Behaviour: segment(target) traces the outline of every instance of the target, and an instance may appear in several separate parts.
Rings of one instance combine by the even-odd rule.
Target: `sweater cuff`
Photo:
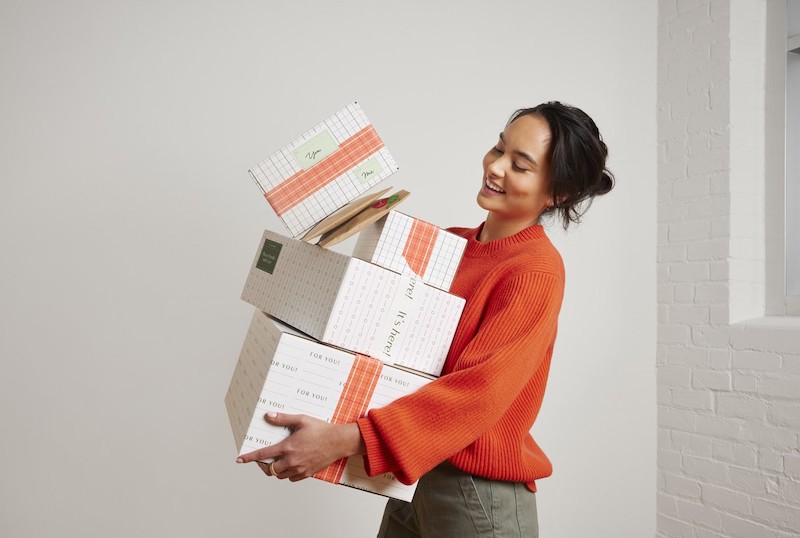
[[[356,420],[357,427],[358,426],[366,448],[366,455],[363,457],[365,469],[369,476],[375,476],[379,474],[395,471],[397,466],[388,449],[382,442],[378,431],[367,415]],[[399,476],[399,480],[403,481]]]

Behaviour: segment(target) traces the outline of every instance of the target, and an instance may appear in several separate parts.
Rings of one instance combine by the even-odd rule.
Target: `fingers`
[[[269,423],[273,425],[288,427],[293,430],[302,425],[304,419],[304,415],[298,414],[279,413],[271,411],[264,415],[264,419]]]
[[[239,456],[236,460],[237,463],[247,463],[261,460],[277,458],[280,453],[280,443],[265,447]]]

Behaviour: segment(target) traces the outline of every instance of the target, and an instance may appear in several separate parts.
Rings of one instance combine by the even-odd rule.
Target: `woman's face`
[[[502,220],[525,227],[536,223],[542,212],[551,206],[549,167],[547,155],[551,134],[547,121],[537,115],[529,114],[520,117],[507,126],[501,134],[497,143],[486,155],[483,160],[483,183],[477,198],[478,205],[493,214],[493,218]]]

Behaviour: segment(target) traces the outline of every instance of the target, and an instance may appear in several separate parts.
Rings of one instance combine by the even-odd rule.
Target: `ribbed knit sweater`
[[[492,479],[523,482],[535,492],[535,480],[552,474],[551,463],[529,433],[540,408],[548,375],[564,288],[564,271],[561,257],[538,224],[511,236],[486,243],[476,241],[482,226],[472,229],[454,228],[449,231],[468,239],[468,243],[450,292],[465,298],[466,303],[441,376],[416,392],[370,412],[357,421],[366,446],[365,465],[370,476],[391,471],[403,483],[411,484],[441,462],[448,460],[456,467],[469,473]]]

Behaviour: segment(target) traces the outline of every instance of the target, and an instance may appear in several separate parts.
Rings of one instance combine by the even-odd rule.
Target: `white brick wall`
[[[765,0],[659,0],[658,131],[658,397],[658,459],[657,536],[696,538],[784,538],[800,536],[800,325],[796,319],[757,318],[764,313],[764,126],[763,115]]]

